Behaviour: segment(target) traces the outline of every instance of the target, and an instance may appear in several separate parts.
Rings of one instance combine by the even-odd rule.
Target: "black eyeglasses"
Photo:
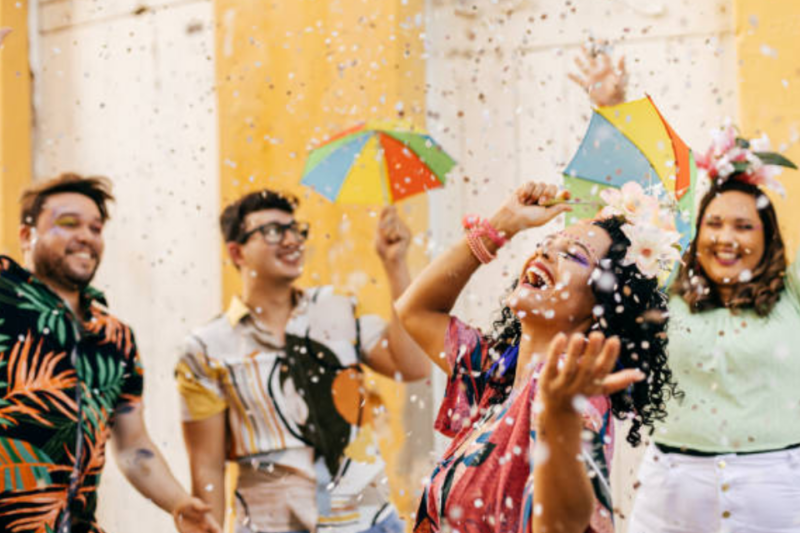
[[[308,237],[310,227],[308,223],[294,221],[287,224],[283,224],[276,222],[270,222],[257,227],[243,234],[238,241],[241,245],[249,240],[255,233],[260,233],[267,244],[278,244],[282,242],[287,231],[291,231],[295,238],[301,241],[305,241]]]

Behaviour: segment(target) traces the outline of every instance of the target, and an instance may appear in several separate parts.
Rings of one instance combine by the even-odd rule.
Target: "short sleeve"
[[[206,419],[224,411],[228,406],[221,383],[221,377],[224,373],[223,369],[216,363],[210,360],[205,351],[202,343],[197,337],[191,336],[185,341],[180,359],[174,371],[180,398],[183,421],[194,421]]]
[[[361,350],[360,356],[362,360],[366,358],[367,354],[373,349],[384,336],[386,332],[386,323],[380,316],[372,314],[357,317],[357,321],[359,339]]]
[[[446,386],[445,395],[435,422],[435,429],[451,438],[480,417],[479,406],[489,383],[484,372],[487,366],[488,346],[481,334],[480,331],[465,324],[455,317],[451,317],[446,334],[444,347],[446,360],[452,370]]]
[[[124,354],[124,367],[122,388],[116,408],[129,404],[134,404],[140,402],[142,398],[144,386],[144,370],[132,330],[127,326],[122,326],[125,330],[124,339],[125,345]]]
[[[610,472],[614,441],[614,428],[610,400],[602,395],[590,399],[585,405],[583,415],[583,424],[584,430],[582,455],[594,493],[595,503],[587,533],[614,533],[610,481]],[[531,409],[531,434],[529,455],[530,459],[530,473],[524,492],[522,526],[520,533],[527,533],[530,529],[534,508],[533,490],[534,486],[534,464],[536,440],[536,409]]]

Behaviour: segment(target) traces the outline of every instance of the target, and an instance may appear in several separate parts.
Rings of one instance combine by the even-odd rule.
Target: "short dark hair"
[[[20,220],[22,225],[35,226],[42,211],[46,200],[51,196],[62,193],[75,193],[84,195],[94,201],[98,208],[103,222],[110,218],[107,203],[114,200],[111,190],[112,186],[108,178],[100,176],[82,176],[76,173],[68,172],[38,184],[24,191],[20,198],[21,208]]]
[[[752,274],[752,280],[737,284],[728,307],[735,313],[738,309],[751,308],[761,317],[767,316],[777,303],[784,288],[784,281],[787,265],[784,242],[782,237],[775,210],[767,195],[757,186],[736,179],[735,175],[725,181],[715,182],[702,199],[699,206],[696,224],[696,235],[698,234],[707,208],[716,197],[730,191],[737,191],[753,197],[757,203],[759,216],[763,229],[765,248],[761,261]],[[696,313],[718,308],[726,307],[719,295],[716,284],[705,274],[697,258],[697,240],[696,236],[683,256],[683,261],[672,289],[673,294],[679,295],[688,305],[692,313]]]
[[[293,214],[299,204],[299,200],[291,194],[265,189],[260,191],[250,193],[242,197],[225,207],[220,217],[220,227],[225,242],[239,242],[244,232],[244,222],[247,215],[254,212],[271,209],[275,209]]]

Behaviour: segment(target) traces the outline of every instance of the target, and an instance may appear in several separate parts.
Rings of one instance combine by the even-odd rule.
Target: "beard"
[[[33,260],[35,272],[38,276],[51,281],[66,289],[73,290],[83,290],[88,286],[94,277],[99,264],[99,260],[95,259],[95,264],[91,271],[77,270],[70,266],[66,255],[54,255],[45,250],[34,255]]]

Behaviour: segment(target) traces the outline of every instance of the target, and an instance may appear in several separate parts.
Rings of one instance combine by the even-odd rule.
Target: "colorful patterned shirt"
[[[536,439],[536,415],[533,406],[537,389],[536,377],[504,399],[505,389],[513,384],[513,369],[516,364],[516,348],[510,349],[496,362],[490,354],[490,343],[478,332],[452,317],[445,341],[445,353],[453,371],[447,385],[445,397],[436,420],[436,429],[453,440],[426,485],[416,520],[415,533],[431,533],[450,529],[463,533],[495,532],[502,533],[525,533],[530,530],[533,513],[533,462]],[[585,440],[583,454],[595,492],[596,503],[588,531],[599,533],[613,533],[608,473],[613,445],[613,424],[608,397],[597,397],[588,400],[583,416],[585,430],[592,437]]]
[[[89,320],[73,327],[72,315],[64,301],[30,273],[8,257],[0,257],[0,531],[12,533],[53,533],[63,512],[69,508],[73,533],[97,533],[102,531],[95,520],[97,489],[105,460],[105,448],[115,416],[140,400],[143,387],[143,373],[131,329],[106,312],[104,295],[91,288],[85,289],[80,298]],[[78,451],[79,436],[83,442]]]
[[[363,388],[360,361],[383,336],[386,324],[375,315],[357,316],[353,299],[335,294],[331,287],[316,287],[298,294],[298,300],[285,330],[285,343],[265,329],[239,299],[234,299],[226,314],[190,334],[176,372],[185,421],[199,421],[224,412],[227,424],[228,458],[239,465],[235,513],[238,526],[265,532],[311,530],[362,531],[390,516],[394,509],[389,502],[384,463],[379,455],[372,417],[380,402]]]

